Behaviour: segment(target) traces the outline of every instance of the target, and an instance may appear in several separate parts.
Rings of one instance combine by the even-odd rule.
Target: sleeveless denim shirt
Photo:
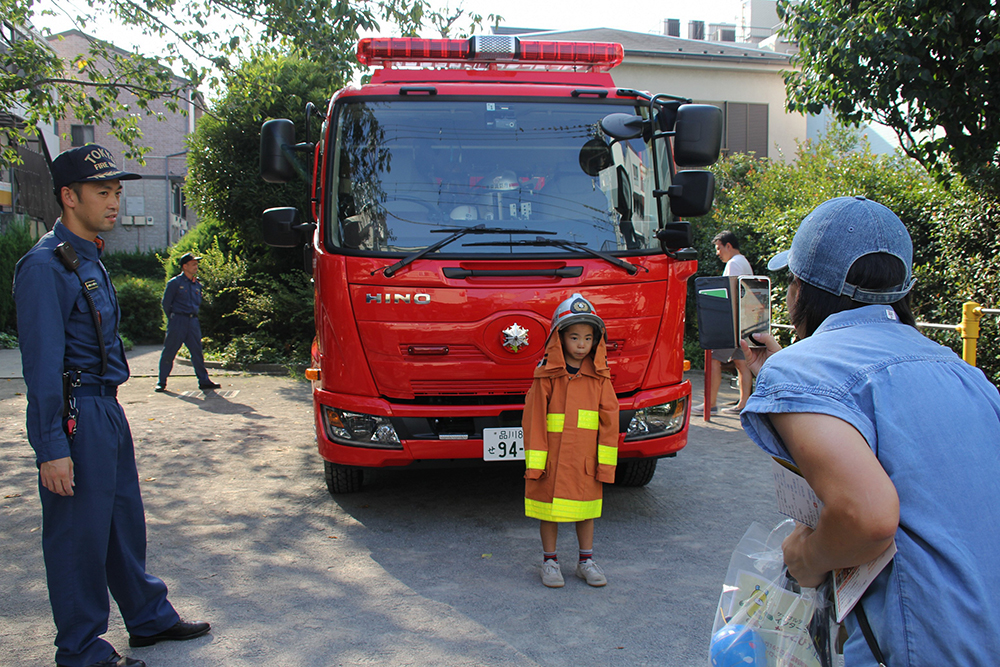
[[[900,503],[900,519],[896,535],[897,555],[867,590],[862,602],[889,667],[998,664],[1000,658],[1000,394],[981,372],[899,320],[891,307],[871,305],[829,316],[813,335],[768,358],[741,418],[748,436],[769,455],[792,461],[768,417],[769,413],[821,413],[849,422],[865,438],[896,488]],[[876,664],[853,613],[846,619],[849,636],[845,651],[846,667]]]

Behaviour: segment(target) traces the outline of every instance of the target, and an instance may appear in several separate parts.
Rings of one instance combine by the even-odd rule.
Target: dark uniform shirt
[[[129,371],[122,342],[118,334],[120,314],[116,295],[109,276],[100,259],[98,244],[78,237],[58,221],[19,262],[15,270],[14,291],[24,379],[27,387],[27,433],[38,463],[70,456],[70,444],[63,427],[63,370],[80,370],[81,384],[117,386],[128,379]],[[107,372],[101,377],[101,358],[96,331],[84,290],[90,294],[98,310],[108,358]],[[78,273],[84,284],[64,266],[55,253],[55,247],[63,241],[72,245],[80,261]]]
[[[174,313],[188,315],[197,315],[202,301],[202,284],[196,279],[192,282],[185,274],[181,273],[168,281],[162,300],[162,307],[168,318]]]

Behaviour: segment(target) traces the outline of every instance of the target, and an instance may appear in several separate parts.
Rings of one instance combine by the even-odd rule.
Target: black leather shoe
[[[221,387],[221,385],[214,382],[210,381],[203,384],[199,384],[199,389],[203,390],[212,389],[217,389]]]
[[[145,663],[140,660],[120,656],[116,651],[108,658],[100,662],[87,666],[90,667],[146,667]],[[57,664],[57,667],[65,667],[63,666]]]
[[[166,390],[166,383],[157,383],[154,387],[154,391],[162,393]]]
[[[129,646],[134,647],[141,647],[150,646],[160,641],[170,640],[181,641],[193,639],[204,635],[210,631],[210,624],[206,622],[186,622],[182,620],[173,626],[157,634],[150,636],[129,635]]]

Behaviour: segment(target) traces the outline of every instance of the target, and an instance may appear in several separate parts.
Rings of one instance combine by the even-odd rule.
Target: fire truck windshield
[[[452,242],[438,251],[451,255],[496,255],[580,252],[580,244],[599,252],[659,252],[654,234],[661,224],[653,191],[669,186],[669,165],[663,140],[655,144],[660,180],[655,179],[651,146],[641,138],[616,143],[601,133],[598,122],[613,112],[646,113],[642,107],[580,100],[460,101],[431,98],[418,100],[364,100],[343,102],[336,115],[334,149],[327,155],[335,181],[327,211],[325,235],[327,246],[375,254],[422,252],[442,239],[433,231],[485,225],[495,235],[477,233],[475,242]],[[546,230],[571,244],[503,243],[524,235],[524,230]]]

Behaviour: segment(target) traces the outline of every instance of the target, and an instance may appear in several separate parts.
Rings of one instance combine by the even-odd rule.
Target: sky
[[[502,3],[495,0],[429,0],[434,7],[445,13],[444,9],[461,7],[468,13],[479,13],[486,19],[491,12],[499,13],[503,18],[501,25],[509,27],[562,30],[605,27],[645,33],[664,33],[664,18],[680,19],[681,37],[687,37],[687,25],[690,20],[704,20],[707,28],[709,23],[724,23],[741,24],[742,0],[618,0],[610,4],[607,0],[508,0]],[[118,25],[108,31],[108,21],[89,24],[83,32],[111,40],[114,45],[126,50],[136,49],[143,55],[154,57],[166,55],[161,41],[143,36],[139,30]],[[33,20],[35,27],[57,33],[75,28],[67,14],[83,14],[89,9],[85,0],[40,0],[36,6],[51,11],[54,15],[37,14]],[[455,25],[456,32],[468,32],[468,22],[460,21]],[[211,100],[221,91],[205,88],[201,90]],[[422,34],[428,37],[438,36],[431,27]],[[384,29],[378,35],[391,36],[399,33]],[[614,6],[617,10],[609,11],[608,6]]]
[[[467,11],[479,13],[485,18],[492,12],[500,13],[505,26],[559,30],[604,27],[640,32],[663,33],[663,19],[676,18],[681,20],[681,37],[687,37],[687,24],[689,20],[703,20],[707,23],[740,23],[742,0],[618,0],[612,4],[604,0],[509,0],[503,3],[492,0],[429,0],[437,9],[461,7]],[[137,45],[144,55],[157,56],[156,44],[137,32],[119,27],[113,31],[112,41],[115,45],[130,50]],[[57,11],[55,16],[36,16],[33,22],[37,28],[47,28],[54,33],[74,28],[65,14]],[[58,4],[71,12],[83,10],[87,5],[81,0],[58,0]],[[86,32],[108,38],[107,25],[102,23],[89,26]],[[51,0],[43,0],[39,5],[50,9],[55,5]],[[468,23],[458,22],[458,29],[466,32]],[[429,30],[425,36],[436,36]],[[614,6],[616,11],[608,11],[609,6]]]

